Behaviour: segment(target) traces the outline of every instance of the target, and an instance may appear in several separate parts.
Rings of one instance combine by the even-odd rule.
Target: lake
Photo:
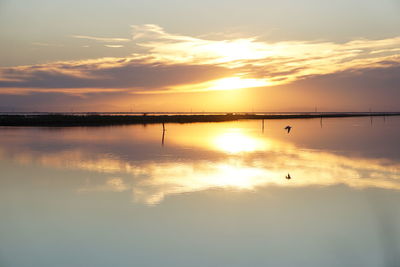
[[[137,266],[206,267],[267,266],[400,266],[400,116],[389,117],[375,117],[274,120],[251,120],[217,123],[165,124],[165,132],[160,124],[105,127],[42,128],[36,127],[0,127],[0,267],[38,266],[42,267]],[[289,134],[284,128],[288,125],[293,126]]]

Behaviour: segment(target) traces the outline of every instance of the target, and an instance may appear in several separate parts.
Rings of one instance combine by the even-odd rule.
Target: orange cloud
[[[386,68],[400,63],[399,47],[400,37],[377,40],[360,39],[344,43],[338,43],[319,41],[289,41],[272,43],[260,40],[255,37],[215,40],[168,33],[160,26],[149,24],[132,26],[132,40],[124,38],[108,38],[77,35],[73,37],[108,43],[107,47],[116,48],[123,47],[117,43],[128,42],[135,42],[140,49],[125,58],[103,58],[88,60],[57,62],[31,66],[6,67],[0,69],[0,87],[8,89],[2,93],[10,92],[10,88],[38,90],[44,89],[58,91],[68,89],[96,89],[100,91],[107,89],[120,89],[129,90],[134,93],[187,92],[198,91],[229,90],[256,87],[264,87],[291,83],[311,76],[332,74],[349,70],[358,71],[374,68]]]

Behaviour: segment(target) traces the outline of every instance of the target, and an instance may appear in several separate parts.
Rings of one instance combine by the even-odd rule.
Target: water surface
[[[0,266],[241,266],[398,266],[400,262],[400,190],[400,117],[330,118],[328,119],[245,121],[219,123],[167,124],[165,133],[160,125],[136,126],[50,128],[0,127]],[[283,128],[287,125],[294,126],[289,134]]]

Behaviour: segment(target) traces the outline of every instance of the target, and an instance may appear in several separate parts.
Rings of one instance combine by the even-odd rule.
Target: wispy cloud
[[[400,37],[377,40],[360,39],[344,43],[297,41],[270,43],[252,38],[229,39],[217,41],[167,33],[160,27],[156,25],[144,25],[140,26],[132,26],[133,32],[133,38],[140,47],[146,48],[149,61],[161,62],[168,64],[211,64],[237,70],[239,76],[262,79],[269,83],[273,80],[277,84],[290,82],[311,75],[317,75],[333,73],[343,70],[376,67],[383,67],[381,62],[390,60],[400,62],[399,48],[400,44]]]
[[[121,48],[125,46],[121,45],[110,45],[112,44],[108,45],[107,44],[103,46],[106,46],[104,47],[113,48]]]
[[[31,44],[35,46],[50,47],[62,47],[65,45],[59,44],[46,43],[42,42],[34,42]]]
[[[132,39],[120,38],[109,38],[77,35],[73,38],[92,40],[103,43],[106,47],[113,48],[123,47],[122,43],[132,41],[141,48],[124,58],[104,58],[89,60],[57,62],[31,66],[8,67],[0,69],[0,88],[29,88],[55,90],[75,88],[124,89],[138,93],[203,91],[236,89],[254,87],[262,87],[285,84],[316,76],[346,72],[357,73],[372,69],[383,69],[397,67],[400,63],[400,37],[377,40],[359,39],[344,43],[337,43],[322,41],[291,41],[270,43],[254,37],[216,40],[169,33],[159,26],[150,24],[132,26]]]
[[[86,186],[79,189],[78,191],[83,193],[95,191],[105,192],[109,191],[114,192],[121,192],[126,191],[130,189],[125,183],[123,179],[118,177],[110,177],[103,185],[91,186]]]
[[[118,38],[102,37],[98,37],[82,35],[72,35],[73,38],[82,39],[91,40],[100,42],[111,43],[115,43],[128,42],[132,40],[125,38]]]
[[[93,60],[61,62],[57,62],[39,65],[4,68],[0,70],[0,87],[7,88],[36,88],[37,90],[50,89],[58,90],[63,89],[83,89],[87,88],[100,89],[129,89],[133,92],[138,91],[143,92],[157,90],[168,90],[169,87],[203,81],[213,80],[219,78],[232,74],[231,70],[222,67],[214,66],[179,64],[168,65],[152,63],[130,57],[132,58],[105,58]]]

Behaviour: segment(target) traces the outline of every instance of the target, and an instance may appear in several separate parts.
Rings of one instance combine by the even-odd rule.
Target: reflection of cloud
[[[400,165],[384,165],[384,162],[371,160],[353,159],[328,153],[303,151],[301,152],[283,153],[283,151],[273,151],[253,157],[249,160],[241,159],[231,159],[224,162],[202,162],[194,164],[178,164],[174,163],[158,165],[153,164],[142,166],[138,169],[149,178],[133,183],[132,188],[135,200],[149,204],[157,204],[167,195],[201,191],[216,188],[225,188],[239,190],[251,190],[269,185],[298,187],[299,186],[327,186],[341,184],[356,188],[374,187],[400,190]],[[288,182],[284,177],[289,171],[293,179]]]
[[[13,157],[10,155],[14,160],[20,164],[37,164],[56,168],[60,168],[86,170],[94,172],[111,173],[116,173],[120,172],[125,173],[131,173],[134,168],[131,164],[122,161],[118,159],[111,158],[101,154],[94,157],[78,149],[76,150],[71,150],[60,152],[35,154],[30,151],[23,151],[16,153]]]
[[[311,76],[331,74],[348,70],[356,72],[369,68],[385,69],[398,65],[400,61],[399,53],[400,37],[377,40],[360,39],[344,43],[291,41],[271,43],[252,38],[243,38],[219,40],[212,40],[168,33],[156,25],[133,25],[133,40],[141,49],[129,56],[122,58],[105,58],[92,60],[59,62],[30,66],[9,67],[0,69],[0,87],[11,88],[41,88],[54,89],[95,88],[99,90],[121,88],[142,92],[152,92],[220,90],[268,86],[288,83]],[[119,48],[122,42],[133,41],[125,38],[107,38],[76,35],[75,38],[87,39],[107,43],[106,47]],[[234,83],[230,79],[236,79]]]
[[[396,162],[385,160],[353,158],[326,152],[304,150],[291,144],[270,139],[267,146],[259,146],[243,154],[230,154],[228,150],[224,159],[215,161],[205,160],[191,160],[178,162],[165,160],[151,161],[134,161],[124,160],[104,154],[93,154],[79,150],[49,153],[37,153],[30,151],[21,151],[14,154],[5,151],[1,152],[2,158],[12,159],[20,164],[37,164],[49,167],[73,169],[102,173],[116,177],[103,182],[99,179],[98,184],[82,187],[78,191],[114,191],[118,192],[132,190],[135,201],[151,204],[157,204],[165,197],[169,195],[201,191],[217,188],[240,190],[252,190],[269,185],[294,187],[303,186],[325,186],[341,184],[356,188],[374,187],[400,190],[400,165]],[[237,140],[242,140],[246,145],[253,146],[250,142],[251,136],[241,137]],[[292,175],[292,180],[284,179],[288,172]],[[258,144],[258,140],[254,140],[253,144]]]

